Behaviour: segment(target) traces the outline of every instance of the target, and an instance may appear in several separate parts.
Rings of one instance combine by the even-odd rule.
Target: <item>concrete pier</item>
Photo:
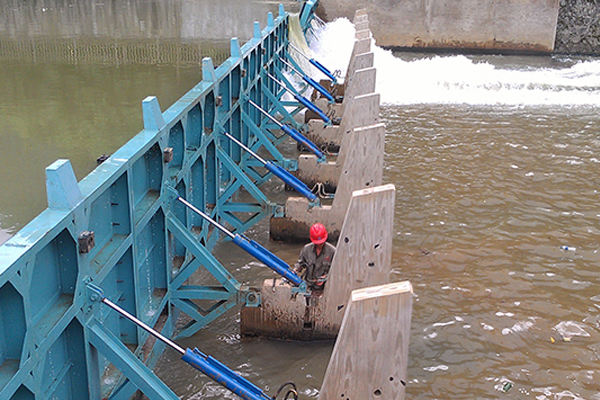
[[[348,155],[360,139],[358,134],[362,128],[379,124],[379,112],[380,94],[370,93],[349,99],[346,105],[347,111],[347,117],[339,127],[329,126],[318,130],[320,138],[324,140],[331,146],[336,146],[338,151],[336,160],[327,162],[320,162],[313,154],[303,154],[298,157],[298,169],[295,175],[310,187],[314,187],[317,183],[322,183],[328,192],[334,192],[338,186],[341,173],[352,168],[351,164],[358,162],[363,162],[364,168],[374,167],[371,159],[379,156],[383,157],[383,149],[379,142],[385,140],[382,136],[368,138],[366,159],[349,159]],[[377,172],[371,169],[374,174]],[[321,122],[320,127],[324,127]]]
[[[356,191],[352,195],[328,278],[323,293],[306,297],[300,294],[294,295],[290,284],[278,279],[266,279],[260,289],[261,306],[256,307],[243,306],[241,312],[241,335],[281,338],[299,340],[333,339],[338,333],[350,294],[354,289],[380,285],[388,283],[391,270],[391,256],[395,195],[394,185],[387,185]]]
[[[348,155],[339,179],[339,183],[332,204],[312,208],[305,197],[291,197],[287,199],[285,206],[285,216],[270,218],[270,237],[274,240],[297,242],[306,242],[309,237],[309,229],[312,224],[319,222],[323,224],[329,232],[330,240],[335,241],[339,237],[343,222],[353,190],[381,185],[383,172],[383,154],[385,134],[385,124],[378,124],[354,129],[351,134],[351,144],[348,148]]]
[[[356,30],[355,41],[342,87],[340,91],[343,93],[343,102],[339,104],[328,105],[325,99],[317,99],[317,105],[324,109],[328,108],[334,117],[346,117],[341,120],[340,126],[329,126],[325,127],[323,122],[317,118],[313,118],[307,121],[308,127],[307,137],[318,146],[333,149],[339,148],[344,133],[357,126],[378,122],[379,108],[374,115],[368,110],[361,110],[360,116],[344,110],[351,108],[355,97],[375,92],[376,78],[376,70],[374,66],[374,55],[371,50],[373,41],[372,34],[368,28],[368,19],[361,9],[355,14],[354,23]]]
[[[343,90],[345,94],[342,104],[328,104],[325,99],[317,99],[323,109],[327,106],[334,107],[333,112],[342,117],[339,126],[325,126],[321,120],[311,119],[308,123],[308,138],[319,146],[337,146],[339,152],[333,161],[320,162],[315,155],[307,154],[301,155],[298,159],[297,177],[312,188],[320,185],[322,194],[335,194],[332,204],[313,207],[303,198],[295,197],[287,198],[284,217],[272,217],[270,225],[270,237],[275,240],[303,242],[307,240],[309,227],[318,221],[327,227],[332,241],[336,240],[339,234],[352,192],[364,188],[374,187],[382,184],[382,177],[385,137],[385,126],[379,123],[379,110],[380,96],[375,92],[376,70],[373,66],[373,54],[371,50],[372,36],[368,28],[368,19],[363,9],[355,13],[355,24],[362,29],[356,30],[356,40],[351,56]]]
[[[404,399],[405,393],[413,294],[411,284],[408,281],[373,287],[353,291],[329,362],[321,389],[319,399],[323,400],[340,399],[367,399],[400,400]]]

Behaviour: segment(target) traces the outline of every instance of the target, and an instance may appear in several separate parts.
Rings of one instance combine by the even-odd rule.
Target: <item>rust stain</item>
[[[309,232],[311,224],[305,222],[292,219],[288,217],[272,217],[270,220],[270,240],[279,241],[290,243],[301,243],[306,244],[310,240],[309,236]],[[340,229],[328,229],[329,233],[328,241],[335,244],[340,234]]]
[[[435,40],[426,42],[417,37],[411,46],[401,47],[407,49],[448,50],[476,51],[493,52],[495,51],[504,53],[527,54],[547,54],[552,53],[553,49],[540,44],[528,43],[508,42],[492,40],[480,42],[476,41],[447,40],[437,41]]]
[[[272,303],[268,300],[259,307],[242,307],[240,330],[242,337],[259,337],[306,341],[313,340],[334,340],[338,333],[340,326],[334,326],[323,319],[323,296],[311,296],[307,305],[300,310],[290,301],[276,301]],[[262,296],[263,300],[269,296]]]
[[[310,225],[306,223],[293,220],[287,217],[272,217],[270,220],[270,236],[271,240],[288,242],[305,243],[309,240],[309,235]]]

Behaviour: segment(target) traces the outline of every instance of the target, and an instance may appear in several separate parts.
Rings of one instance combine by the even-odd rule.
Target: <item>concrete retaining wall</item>
[[[344,0],[320,0],[320,15],[326,20],[332,20],[337,17],[346,17],[350,19],[357,8],[366,8],[370,22],[369,26],[379,46],[393,47],[444,49],[483,50],[505,52],[553,52],[559,6],[559,0],[375,0],[370,1]]]

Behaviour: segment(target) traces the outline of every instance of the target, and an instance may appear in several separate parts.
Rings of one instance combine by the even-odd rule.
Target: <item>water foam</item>
[[[410,60],[404,60],[374,44],[373,49],[377,71],[377,90],[383,104],[395,105],[432,103],[443,104],[566,105],[587,105],[600,106],[600,60],[588,59],[577,61],[562,61],[548,57],[541,65],[535,65],[540,58],[531,58],[531,64],[523,66],[510,63],[511,57],[494,56],[484,57],[473,57],[462,55],[428,55]],[[338,69],[345,73],[352,49],[355,31],[350,21],[346,19],[337,19],[319,29],[316,35],[319,39],[310,44],[316,58],[330,69]]]

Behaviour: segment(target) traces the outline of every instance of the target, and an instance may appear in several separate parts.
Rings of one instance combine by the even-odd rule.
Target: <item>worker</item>
[[[322,291],[329,272],[336,248],[327,242],[328,234],[326,228],[320,223],[316,223],[310,227],[310,237],[311,243],[306,244],[301,251],[297,262],[294,268],[296,272],[302,276],[307,283],[308,287],[314,291]]]

